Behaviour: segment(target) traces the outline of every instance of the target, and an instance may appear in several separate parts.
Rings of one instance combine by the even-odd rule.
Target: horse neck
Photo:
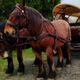
[[[41,27],[42,23],[42,20],[35,20],[37,21],[32,21],[31,24],[30,24],[28,29],[32,36],[37,36],[41,33],[42,25]]]
[[[29,18],[29,22],[28,29],[32,36],[38,36],[40,34],[42,27],[41,25],[44,19],[44,17],[36,10],[32,8],[30,8],[28,6],[27,10]]]

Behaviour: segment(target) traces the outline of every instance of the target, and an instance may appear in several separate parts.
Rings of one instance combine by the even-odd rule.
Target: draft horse
[[[9,36],[7,36],[4,34],[4,27],[6,22],[0,22],[0,55],[1,57],[7,59],[7,62],[8,62],[7,70],[6,71],[7,74],[10,74],[14,72],[14,64],[13,64],[12,52],[13,50],[16,50],[16,53],[17,53],[17,59],[19,63],[18,72],[20,72],[20,73],[24,73],[24,64],[23,64],[22,50],[26,48],[30,48],[30,45],[27,40],[24,38],[25,34],[24,33],[26,33],[28,35],[27,31],[25,32],[24,29],[23,29],[19,31],[19,34],[22,35],[17,40],[16,44],[15,41],[16,39]],[[24,44],[24,41],[26,41],[26,44]],[[22,37],[21,37],[22,36]],[[15,43],[15,44],[14,43]]]
[[[38,76],[36,77],[44,77],[45,79],[46,75],[47,75],[48,78],[50,78],[54,79],[56,76],[56,71],[55,66],[53,60],[53,50],[57,50],[57,51],[59,55],[59,63],[62,64],[63,60],[63,56],[61,48],[61,46],[65,44],[66,45],[66,49],[68,53],[67,56],[68,54],[67,62],[65,63],[69,63],[70,61],[69,47],[68,46],[70,42],[70,28],[69,24],[65,21],[61,20],[54,21],[52,22],[46,19],[36,10],[30,7],[26,6],[24,5],[26,4],[17,4],[15,8],[9,16],[9,17],[6,24],[4,29],[4,33],[7,34],[7,33],[12,36],[13,36],[13,37],[18,35],[19,31],[20,30],[24,28],[26,28],[28,30],[29,34],[28,39],[29,37],[29,41],[31,45],[32,49],[36,56],[39,61],[38,66],[39,70],[38,72]],[[42,51],[46,52],[47,57],[47,61],[49,68],[48,75],[46,73],[45,64],[41,57],[41,55]],[[26,36],[27,38],[27,35]]]

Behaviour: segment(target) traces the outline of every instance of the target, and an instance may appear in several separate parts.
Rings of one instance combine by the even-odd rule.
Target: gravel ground
[[[57,75],[57,79],[55,80],[80,80],[80,53],[78,52],[74,52],[72,55],[72,63],[70,67],[65,67],[61,70],[63,71],[58,71]]]
[[[54,80],[80,80],[80,57],[79,52],[77,52],[79,53],[75,52],[72,57],[72,63],[70,67],[64,67],[61,71],[57,71],[57,78]],[[37,71],[37,67],[32,66],[32,64],[34,60],[31,60],[29,59],[24,61],[25,65],[25,74],[23,75],[18,74],[17,71],[17,67],[16,67],[13,75],[7,75],[3,72],[0,72],[0,76],[1,76],[0,80],[36,80]]]

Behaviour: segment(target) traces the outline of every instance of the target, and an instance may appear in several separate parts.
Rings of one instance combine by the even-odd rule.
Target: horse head
[[[16,5],[15,9],[10,13],[12,14],[10,14],[5,26],[4,31],[5,34],[8,34],[12,36],[16,36],[15,35],[19,29],[20,29],[26,26],[27,25],[27,21],[26,17],[27,17],[25,14],[25,6],[24,6],[21,4],[16,4]]]
[[[42,14],[38,13],[40,12],[35,9],[31,7],[26,6],[21,4],[17,4],[15,8],[9,16],[9,17],[6,24],[4,29],[4,33],[7,33],[5,34],[9,33],[8,34],[13,35],[17,32],[15,31],[20,31],[18,30],[24,27],[27,28],[27,29],[30,33],[34,35],[38,33],[36,32],[40,32],[42,21],[43,23],[44,16],[43,18]]]
[[[3,31],[4,31],[5,22],[1,21],[3,22],[0,22],[0,56],[4,58],[7,58],[9,56],[8,52],[7,39],[5,36]]]

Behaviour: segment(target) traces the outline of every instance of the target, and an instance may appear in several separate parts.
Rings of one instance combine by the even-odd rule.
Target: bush
[[[61,1],[59,0],[55,0],[55,3],[52,2],[52,0],[26,0],[26,4],[29,6],[33,7],[39,11],[39,12],[43,14],[44,17],[51,19],[52,17],[52,10],[54,6],[55,5],[59,3]],[[4,18],[6,18],[11,11],[15,6],[16,3],[18,3],[16,2],[21,3],[22,0],[1,0],[0,3],[0,16]]]
[[[60,2],[60,0],[55,0],[55,2],[54,4],[52,0],[27,0],[27,5],[33,7],[43,14],[43,16],[49,19],[52,19],[52,10],[54,6]]]

